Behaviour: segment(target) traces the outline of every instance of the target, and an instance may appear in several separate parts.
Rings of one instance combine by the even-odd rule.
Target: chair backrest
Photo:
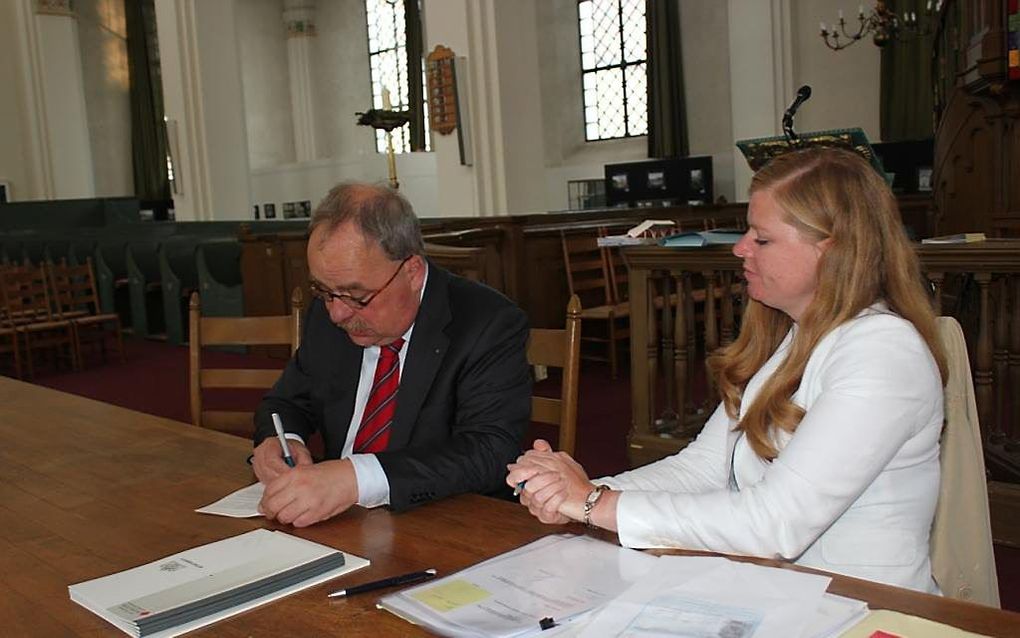
[[[88,314],[98,314],[100,309],[98,295],[90,256],[81,265],[68,265],[66,261],[47,264],[47,268],[55,307],[58,315],[73,314],[77,312],[84,312]]]
[[[561,394],[559,399],[533,396],[531,421],[559,426],[558,450],[574,455],[575,451],[579,380],[581,305],[577,295],[572,295],[567,307],[565,329],[531,329],[527,350],[528,364],[562,368]]]
[[[43,267],[27,267],[21,268],[4,268],[0,274],[0,287],[2,291],[6,321],[13,323],[27,323],[35,321],[52,321],[53,317],[50,301],[49,289]]]
[[[940,453],[941,475],[939,497],[931,537],[931,558],[934,578],[946,596],[996,607],[1000,606],[997,576],[993,553],[983,449],[970,366],[963,332],[958,322],[951,317],[939,317],[938,322],[939,335],[947,354],[949,378],[945,388],[945,405],[946,421],[942,436]]]
[[[297,287],[291,297],[291,315],[252,317],[202,317],[198,292],[192,293],[189,305],[190,335],[189,346],[189,381],[192,421],[196,426],[214,429],[242,436],[250,436],[254,429],[251,411],[203,410],[203,390],[208,388],[265,389],[271,388],[281,374],[281,369],[206,368],[202,366],[202,347],[217,345],[290,345],[292,354],[300,343],[302,299],[301,289]]]
[[[567,234],[561,230],[561,243],[569,293],[578,296],[584,308],[590,308],[615,304],[606,250],[597,246],[597,235],[593,233],[577,234]]]

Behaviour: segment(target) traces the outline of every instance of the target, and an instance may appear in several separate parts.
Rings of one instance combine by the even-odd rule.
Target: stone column
[[[222,220],[250,218],[249,176],[250,170],[240,61],[236,30],[237,3],[233,0],[177,0],[155,2],[169,145],[174,158],[176,183],[173,194],[177,220]]]
[[[290,90],[296,157],[298,162],[314,160],[319,157],[316,135],[316,123],[314,107],[313,83],[312,38],[316,37],[315,18],[315,0],[285,0],[283,16],[287,34],[287,47],[289,68]]]
[[[22,8],[30,7],[31,13],[21,14],[26,37],[22,40],[24,57],[28,63],[25,71],[27,108],[33,112],[30,135],[36,161],[35,168],[43,188],[39,195],[48,198],[79,198],[95,196],[95,184],[87,117],[78,31],[78,20],[69,0],[34,0],[30,3],[20,4]]]

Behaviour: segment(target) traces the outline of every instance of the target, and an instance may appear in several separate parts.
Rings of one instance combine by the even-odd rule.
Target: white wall
[[[576,2],[572,0],[545,0],[537,4],[537,16],[538,50],[542,63],[538,70],[540,80],[543,124],[546,131],[544,149],[546,172],[544,183],[546,210],[563,210],[569,208],[567,180],[604,178],[604,163],[641,160],[647,158],[647,138],[643,136],[635,138],[590,142],[585,141],[578,26]]]
[[[808,131],[861,126],[871,141],[880,141],[880,50],[867,38],[844,50],[835,52],[826,47],[819,33],[819,22],[830,24],[836,21],[838,9],[843,9],[849,21],[856,23],[857,5],[839,0],[798,0],[793,3],[792,19],[794,78],[796,86],[807,84],[812,87],[812,98],[799,109],[795,122],[796,131]]]
[[[728,39],[723,35],[727,32],[729,19],[727,3],[716,0],[684,0],[681,4],[681,32],[689,149],[690,155],[711,155],[713,159],[714,189],[716,199],[722,195],[729,201],[735,201],[734,181],[733,124],[731,115],[730,66]]]

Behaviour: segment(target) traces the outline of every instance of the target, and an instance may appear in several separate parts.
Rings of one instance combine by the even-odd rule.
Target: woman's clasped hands
[[[585,500],[595,487],[588,478],[583,467],[566,453],[553,451],[548,442],[539,439],[534,442],[533,447],[508,466],[509,473],[506,480],[508,486],[519,487],[523,482],[523,488],[519,490],[520,502],[527,507],[530,513],[543,523],[558,524],[583,520]]]

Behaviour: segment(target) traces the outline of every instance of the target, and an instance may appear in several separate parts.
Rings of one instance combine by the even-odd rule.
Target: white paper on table
[[[195,510],[194,512],[238,518],[246,518],[263,516],[257,509],[264,492],[264,485],[259,482],[240,489],[222,498],[211,504]]]
[[[539,632],[538,621],[548,616],[561,623],[603,604],[617,595],[639,579],[658,561],[656,557],[584,536],[553,536],[441,579],[384,597],[379,605],[397,615],[447,636],[515,636]]]
[[[596,615],[581,635],[594,637],[658,635],[669,633],[694,638],[760,638],[800,636],[819,605],[830,581],[828,577],[707,557],[662,556],[650,572]]]

